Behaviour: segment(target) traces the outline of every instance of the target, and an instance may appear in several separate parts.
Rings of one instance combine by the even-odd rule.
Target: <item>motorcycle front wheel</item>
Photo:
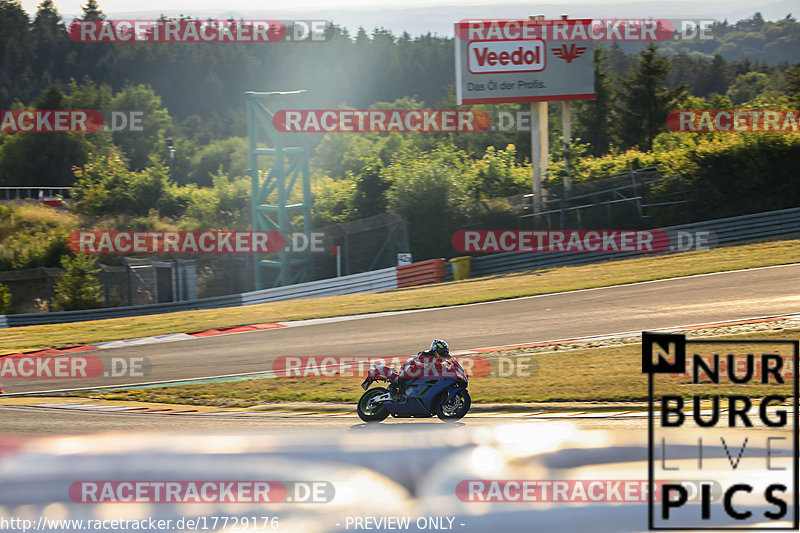
[[[471,398],[468,392],[462,389],[455,394],[453,398],[449,398],[447,392],[443,393],[435,409],[436,414],[442,421],[452,421],[462,419],[467,413],[471,405]]]
[[[387,389],[380,387],[376,387],[365,392],[361,397],[357,406],[357,413],[361,420],[367,422],[378,422],[387,418],[390,414],[388,408],[381,403],[375,404],[371,406],[369,405],[371,398],[388,393]]]

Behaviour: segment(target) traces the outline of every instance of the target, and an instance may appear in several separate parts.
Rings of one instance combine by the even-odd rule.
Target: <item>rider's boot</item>
[[[396,378],[389,383],[388,389],[390,393],[393,400],[397,401],[401,399],[402,395],[401,388],[399,385],[399,380]]]

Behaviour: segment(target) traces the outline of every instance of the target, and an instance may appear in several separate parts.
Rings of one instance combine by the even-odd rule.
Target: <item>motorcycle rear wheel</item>
[[[471,405],[471,398],[467,390],[460,390],[454,395],[452,399],[448,396],[447,392],[443,393],[438,402],[435,409],[436,414],[442,421],[454,421],[463,418],[467,413]]]
[[[378,404],[370,408],[368,406],[370,399],[376,396],[388,393],[387,389],[380,387],[376,387],[365,392],[361,397],[357,406],[357,412],[360,419],[366,422],[378,422],[386,419],[390,415],[388,408],[382,404]]]

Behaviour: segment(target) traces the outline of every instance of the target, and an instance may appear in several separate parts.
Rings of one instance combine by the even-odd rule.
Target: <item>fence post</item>
[[[133,299],[133,291],[132,270],[126,258],[122,258],[123,265],[125,266],[126,280],[127,306],[132,305]]]
[[[350,275],[349,247],[349,234],[346,228],[343,227],[344,235],[344,242],[345,262],[345,275]]]

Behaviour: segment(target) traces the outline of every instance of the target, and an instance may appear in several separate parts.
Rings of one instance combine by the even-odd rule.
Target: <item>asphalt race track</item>
[[[531,422],[532,418],[523,414],[515,415],[504,415],[484,413],[472,413],[456,424],[446,424],[435,418],[422,420],[390,418],[377,426],[362,422],[355,413],[341,413],[333,416],[329,413],[288,413],[281,415],[251,416],[230,415],[212,416],[163,414],[153,413],[146,414],[37,408],[37,407],[0,406],[0,416],[3,421],[2,433],[31,436],[82,434],[110,431],[134,432],[227,432],[328,430],[335,431],[356,431],[379,426],[388,430],[419,429],[437,429],[467,425],[471,426]],[[598,417],[568,419],[583,429],[596,429],[635,430],[642,432],[646,429],[646,418],[640,417],[614,420]],[[547,420],[569,420],[565,417]]]
[[[227,410],[187,406],[117,405],[108,400],[34,397],[0,399],[0,516],[41,522],[42,518],[183,520],[187,517],[238,519],[272,516],[284,531],[312,533],[351,531],[348,520],[405,516],[417,522],[403,531],[429,531],[419,520],[428,517],[451,520],[458,531],[527,531],[534,524],[537,531],[633,532],[647,530],[648,503],[634,494],[621,505],[611,496],[602,501],[476,503],[455,496],[464,480],[579,480],[582,486],[595,480],[641,487],[648,477],[647,417],[642,411],[494,413],[475,410],[451,425],[433,420],[388,420],[380,424],[364,424],[354,413]],[[795,313],[800,312],[800,294],[794,292],[800,264],[471,305],[310,323],[280,329],[86,352],[96,357],[146,356],[153,368],[144,381],[173,380],[269,370],[271,359],[283,355],[411,355],[435,337],[447,339],[454,351]],[[262,480],[292,486],[326,482],[336,493],[325,505],[298,503],[288,498],[271,503],[163,503],[90,504],[75,499],[72,487],[87,480],[146,484],[165,480]],[[717,435],[704,430],[671,436],[670,464],[694,465],[698,437],[705,439],[704,465],[716,467],[712,479],[725,487],[741,480],[721,446],[710,446]],[[784,447],[772,454],[789,464],[790,428],[769,428],[748,427],[720,433],[747,454],[745,460],[769,457],[769,435]],[[6,392],[37,391],[130,383],[131,378],[86,380],[3,380]],[[738,525],[716,511],[711,527]],[[789,466],[769,478],[788,484]],[[112,525],[102,531],[121,533],[129,529]],[[686,515],[697,515],[697,502],[686,507]],[[56,531],[70,533],[86,530],[76,526]],[[752,505],[758,516],[770,507]],[[178,525],[170,531],[195,530]]]
[[[407,312],[347,320],[337,320],[300,326],[183,341],[92,351],[91,355],[103,358],[137,356],[146,357],[151,365],[151,374],[137,380],[129,378],[58,379],[5,379],[3,385],[5,393],[28,392],[195,378],[270,370],[272,360],[279,356],[410,356],[422,349],[435,337],[447,340],[453,351],[604,334],[644,330],[800,312],[800,264],[705,275],[469,305]]]

